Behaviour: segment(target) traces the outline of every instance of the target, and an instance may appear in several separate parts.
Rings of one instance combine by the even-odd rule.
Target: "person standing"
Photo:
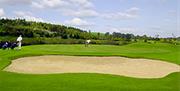
[[[18,49],[21,50],[22,38],[21,34],[17,39],[18,45]]]
[[[86,40],[85,43],[85,47],[89,47],[88,46],[91,41],[92,40]]]

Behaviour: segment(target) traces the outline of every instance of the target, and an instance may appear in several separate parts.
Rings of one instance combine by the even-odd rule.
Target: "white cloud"
[[[125,27],[119,27],[111,25],[106,25],[104,28],[104,32],[108,32],[112,33],[113,32],[126,33],[130,33],[137,34],[138,31],[140,31],[138,28],[134,27],[129,27],[131,26],[127,27],[129,26]]]
[[[39,8],[61,8],[69,5],[69,3],[63,0],[41,0],[43,1],[36,2],[32,2],[32,7]]]
[[[82,8],[90,8],[94,7],[93,3],[92,3],[88,0],[43,0],[39,1],[34,1],[32,2],[32,6],[38,8],[55,8],[55,7],[57,8],[61,8],[65,6],[68,6],[68,8],[72,8],[76,7],[77,9],[77,7]]]
[[[91,23],[86,21],[79,18],[72,18],[74,19],[65,21],[65,24],[76,26],[89,26],[93,24]]]
[[[26,19],[26,20],[30,21],[43,22],[45,21],[41,18],[34,17],[32,13],[30,12],[16,11],[14,13],[17,17],[18,18]]]
[[[69,9],[70,10],[65,10],[63,11],[64,15],[69,16],[80,17],[84,18],[82,17],[95,17],[99,15],[98,12],[94,11],[96,10],[89,9],[85,9],[77,10],[77,11]]]
[[[31,4],[31,1],[33,0],[0,0],[0,4],[5,5],[16,5],[23,4],[23,5],[27,4]]]
[[[94,7],[93,3],[90,2],[90,0],[69,0],[72,3],[76,4],[77,5],[83,7],[83,8],[91,8]],[[68,1],[68,0],[67,0]]]
[[[32,5],[31,6],[35,8],[40,8],[40,9],[44,8],[44,5],[41,4],[37,2],[32,2]]]
[[[4,10],[2,9],[4,8],[0,8],[0,17],[4,16],[5,14]]]
[[[81,17],[81,18],[86,17],[91,17],[98,16],[98,13],[94,10],[93,9],[94,6],[92,2],[89,1],[91,0],[44,0],[40,1],[33,1],[31,5],[31,6],[35,8],[46,9],[54,9],[60,11],[61,14],[66,16]]]
[[[126,12],[122,12],[110,13],[102,14],[102,17],[108,19],[116,19],[114,20],[119,19],[121,19],[119,20],[124,19],[134,19],[138,17],[139,8],[133,7],[131,8],[124,11]]]
[[[170,10],[169,12],[168,10],[168,15],[173,17],[177,17],[178,13],[176,10]]]
[[[131,8],[126,10],[126,13],[134,15],[137,15],[139,11],[139,8],[135,7],[133,7]]]
[[[111,28],[111,31],[124,33],[132,33],[136,31],[138,29],[127,27],[123,27],[125,28]]]

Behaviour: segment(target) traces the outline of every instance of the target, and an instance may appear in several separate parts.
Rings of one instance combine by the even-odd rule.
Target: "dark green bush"
[[[38,37],[34,38],[23,38],[22,44],[25,45],[29,45],[44,44],[84,44],[85,42],[85,40],[81,39],[63,39],[59,37],[51,38],[41,37]],[[95,44],[110,45],[125,45],[130,43],[131,42],[124,41],[120,41],[104,40],[93,40],[92,39],[91,44]],[[16,37],[11,37],[5,36],[7,37],[0,37],[0,41],[7,41],[16,42]]]

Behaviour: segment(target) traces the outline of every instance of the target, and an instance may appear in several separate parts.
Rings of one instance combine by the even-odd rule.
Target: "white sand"
[[[176,72],[180,72],[180,66],[176,64],[160,61],[156,60],[144,59],[135,59],[120,57],[89,57],[69,56],[38,56],[36,57],[30,57],[20,58],[12,61],[12,64],[11,64],[3,70],[6,71],[15,72],[19,73],[38,74],[45,74],[64,73],[96,73],[111,74],[124,76],[140,78],[161,78],[166,76],[171,73]]]

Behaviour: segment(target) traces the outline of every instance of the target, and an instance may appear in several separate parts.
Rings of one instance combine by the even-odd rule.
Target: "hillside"
[[[65,26],[66,25],[59,25],[47,23],[39,22],[27,21],[24,19],[2,19],[4,18],[0,19],[0,41],[13,41],[18,37],[16,36],[22,35],[25,39],[24,43],[27,44],[80,44],[84,43],[84,42],[85,39],[89,39],[93,40],[92,44],[109,44],[118,45],[127,44],[131,42],[144,41],[144,42],[159,41],[168,43],[172,43],[176,42],[177,39],[175,38],[158,38],[150,37],[146,35],[140,36],[139,35],[135,36],[134,34],[125,34],[117,32],[110,33],[108,32],[104,33],[96,32],[92,32],[89,30],[82,30],[77,28]],[[63,39],[69,39],[67,40],[63,41],[65,40]]]

